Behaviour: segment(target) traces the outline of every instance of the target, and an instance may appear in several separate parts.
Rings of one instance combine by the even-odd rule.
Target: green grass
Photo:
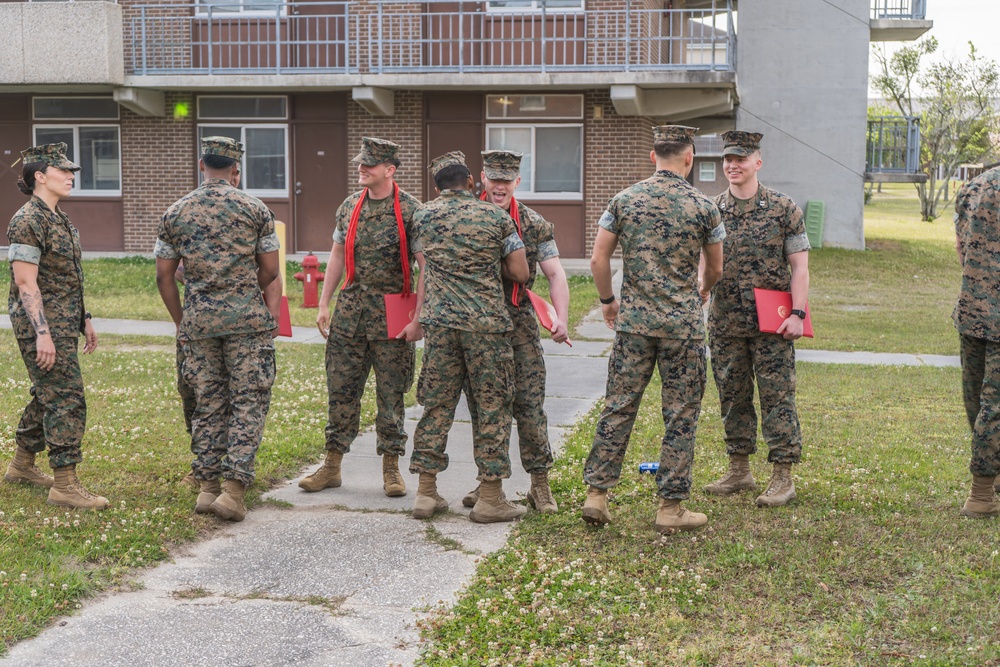
[[[188,471],[191,457],[175,384],[174,347],[170,339],[102,336],[97,353],[81,356],[88,401],[88,430],[83,442],[84,462],[78,470],[87,487],[111,499],[111,508],[102,512],[74,512],[46,505],[44,489],[0,482],[0,648],[37,633],[57,616],[78,608],[83,598],[110,587],[127,587],[134,569],[165,559],[171,546],[196,539],[221,524],[216,519],[191,513],[195,495],[177,484]],[[294,476],[304,464],[322,456],[326,415],[322,345],[277,345],[278,373],[263,442],[256,463],[257,481],[249,496],[255,503],[260,492],[276,482]],[[5,467],[15,450],[14,434],[21,409],[28,402],[29,381],[10,331],[0,331],[0,461]],[[367,391],[363,406],[363,427],[374,420],[374,391]]]
[[[943,216],[933,223],[920,222],[918,202],[910,185],[887,185],[865,209],[866,252],[824,248],[810,252],[810,302],[816,339],[801,339],[798,345],[803,348],[839,350],[957,355],[958,339],[951,320],[951,313],[960,287],[961,271],[954,248],[954,234],[950,216]]]
[[[653,478],[637,474],[638,462],[657,459],[663,429],[655,380],[647,393],[631,441],[623,478],[610,497],[614,523],[603,529],[590,528],[578,518],[585,491],[579,475],[595,429],[596,411],[574,431],[551,476],[561,511],[548,517],[531,512],[516,528],[507,546],[482,562],[475,577],[453,608],[440,611],[422,622],[428,646],[420,665],[1000,665],[1000,606],[1000,572],[995,521],[970,521],[957,516],[967,491],[968,434],[959,397],[959,369],[800,365],[798,402],[805,440],[803,464],[794,470],[799,500],[783,509],[758,509],[749,493],[727,498],[707,497],[699,488],[724,472],[725,458],[715,385],[707,388],[699,430],[692,499],[685,505],[710,516],[707,529],[663,538],[652,530],[656,504]],[[761,484],[770,475],[764,452],[753,456],[753,473]]]

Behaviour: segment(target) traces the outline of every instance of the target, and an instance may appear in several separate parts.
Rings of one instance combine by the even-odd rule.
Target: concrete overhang
[[[116,102],[143,117],[163,116],[166,114],[165,107],[165,96],[162,91],[125,87],[113,90],[113,97]]]
[[[622,73],[598,72],[522,73],[450,73],[445,72],[392,74],[183,74],[127,75],[124,81],[124,86],[165,91],[247,91],[303,92],[322,90],[349,90],[368,87],[395,90],[481,90],[486,91],[607,89],[614,85],[634,85],[647,90],[672,89],[728,89],[735,92],[737,73],[720,71],[643,71]]]
[[[624,116],[646,116],[659,118],[669,121],[684,121],[694,118],[732,113],[736,103],[735,91],[731,89],[707,89],[703,88],[685,89],[648,89],[633,85],[619,85],[611,85],[611,98],[617,113]]]
[[[393,90],[385,88],[378,88],[371,86],[361,86],[352,89],[352,99],[360,105],[373,116],[392,116],[394,111],[394,94]]]
[[[870,24],[871,35],[869,41],[876,42],[909,41],[916,40],[932,28],[933,20],[899,19],[871,19]]]

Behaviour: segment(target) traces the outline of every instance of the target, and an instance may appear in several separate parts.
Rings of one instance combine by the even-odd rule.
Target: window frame
[[[195,18],[205,18],[209,16],[213,18],[240,17],[277,17],[282,18],[288,16],[287,8],[288,4],[286,0],[280,0],[280,12],[277,13],[272,10],[265,10],[255,9],[249,10],[243,8],[251,0],[237,0],[231,4],[238,4],[240,9],[233,11],[220,11],[214,8],[210,15],[205,6],[210,5],[217,7],[225,3],[213,2],[203,2],[200,0],[195,0]]]
[[[718,177],[717,171],[718,173],[717,162],[706,159],[699,162],[699,169],[698,176],[699,182],[716,182]],[[703,169],[707,166],[711,166],[711,178],[705,178],[703,174]]]
[[[118,179],[119,187],[113,190],[109,189],[83,189],[82,180],[78,177],[74,179],[72,192],[72,196],[92,198],[103,197],[122,197],[123,174],[121,127],[116,124],[112,125],[100,122],[94,123],[36,123],[32,124],[32,135],[35,145],[40,145],[37,133],[38,129],[73,130],[74,151],[79,151],[81,146],[79,134],[80,128],[113,129],[117,133],[118,155]],[[79,155],[66,155],[70,160],[78,164],[82,162]]]
[[[84,124],[95,123],[104,123],[114,121],[120,121],[121,117],[121,109],[119,104],[111,97],[96,95],[83,96],[63,95],[33,95],[31,99],[31,105],[32,121],[39,123],[61,123],[65,121],[73,121]],[[43,118],[38,117],[37,112],[36,101],[41,100],[51,100],[53,99],[78,100],[98,100],[109,101],[113,103],[116,111],[115,116],[99,117],[91,117],[87,118],[81,117],[69,116],[54,118],[43,117]],[[73,0],[58,0],[61,1],[75,1]]]
[[[284,172],[286,180],[285,189],[268,189],[258,188],[252,189],[247,187],[246,152],[240,162],[240,167],[242,175],[240,189],[249,194],[260,199],[289,199],[290,183],[291,179],[290,168],[289,135],[289,123],[253,123],[242,121],[223,122],[225,121],[214,121],[210,122],[197,122],[197,136],[196,155],[200,160],[201,148],[202,128],[208,127],[227,128],[240,127],[240,142],[246,147],[246,132],[247,128],[256,129],[283,129],[284,145]],[[211,133],[206,136],[213,136]]]
[[[504,14],[521,13],[541,14],[543,8],[539,5],[545,0],[523,0],[531,3],[531,7],[496,7],[491,0],[485,0],[486,13]],[[586,0],[579,0],[579,7],[545,7],[545,13],[584,13],[586,10]]]
[[[486,95],[486,118],[487,122],[491,121],[506,122],[555,121],[582,121],[585,117],[585,100],[584,95],[575,93],[562,93],[558,93],[536,95],[523,93],[507,94],[497,94],[491,93]],[[501,116],[490,114],[490,98],[497,98],[501,99],[511,97],[572,97],[580,100],[580,112],[576,115],[550,115],[542,113],[535,115]],[[526,109],[522,105],[521,110],[534,111],[542,111],[545,107],[530,107]]]
[[[485,140],[486,150],[493,150],[497,148],[490,145],[490,132],[494,129],[529,129],[531,133],[531,168],[532,172],[527,178],[521,173],[521,188],[528,180],[530,190],[524,191],[519,188],[515,195],[518,200],[531,201],[583,201],[585,177],[584,170],[582,165],[585,135],[583,122],[541,123],[522,122],[518,123],[507,122],[503,123],[488,123],[486,125],[486,135]],[[578,191],[546,192],[535,192],[535,180],[537,164],[537,128],[578,128],[580,135],[579,148],[581,152],[581,164],[579,186]]]
[[[289,96],[277,94],[267,95],[209,94],[207,95],[198,95],[196,99],[196,118],[200,121],[216,121],[210,124],[218,124],[218,121],[264,122],[285,121],[289,120]],[[201,104],[203,99],[284,99],[284,116],[261,116],[257,117],[237,116],[232,115],[220,117],[211,116],[207,117],[202,114]]]

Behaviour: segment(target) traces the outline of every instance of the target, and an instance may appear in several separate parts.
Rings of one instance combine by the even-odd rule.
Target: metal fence
[[[923,20],[926,16],[926,9],[925,0],[872,0],[871,11],[871,19],[906,19]]]
[[[734,71],[736,39],[731,0],[718,0],[706,9],[636,9],[629,0],[619,10],[549,9],[543,1],[537,11],[494,11],[487,2],[458,2],[456,11],[431,11],[427,4],[397,0],[265,3],[248,10],[237,0],[223,4],[165,4],[129,6],[126,10],[127,71],[131,74],[225,73],[230,74],[349,73],[466,73],[675,70]]]
[[[866,171],[872,173],[888,173],[917,174],[920,169],[920,143],[919,118],[907,116],[886,116],[868,121],[866,161]]]

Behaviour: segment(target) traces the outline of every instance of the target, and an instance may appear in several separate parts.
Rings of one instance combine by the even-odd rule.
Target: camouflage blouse
[[[277,325],[266,307],[258,284],[256,256],[277,251],[279,247],[272,212],[259,200],[232,186],[223,179],[208,179],[198,188],[170,206],[161,220],[154,253],[158,258],[183,260],[185,275],[184,311],[178,338],[191,340],[271,330]]]
[[[955,326],[962,335],[1000,342],[1000,167],[989,170],[970,181],[961,189],[956,199],[955,225],[963,255],[962,282],[958,300],[953,315]]]
[[[511,341],[513,345],[520,345],[539,339],[539,331],[533,308],[527,295],[527,290],[532,288],[536,277],[537,263],[560,256],[554,239],[554,225],[546,220],[536,212],[522,203],[517,201],[521,230],[521,236],[526,252],[526,257],[529,267],[529,279],[519,291],[517,307],[512,302],[513,283],[504,279],[504,299],[513,322],[513,329]]]
[[[414,221],[425,258],[425,300],[420,319],[422,324],[482,333],[501,333],[512,330],[511,318],[503,302],[504,295],[500,270],[502,258],[524,246],[509,215],[494,204],[478,200],[469,192],[445,189],[438,198],[422,205],[414,215]]]
[[[723,247],[724,261],[723,276],[713,289],[708,321],[709,331],[715,336],[750,336],[759,333],[753,288],[790,291],[791,277],[788,261],[788,255],[810,250],[801,210],[790,197],[762,185],[741,212],[738,203],[729,190],[715,197],[715,202],[721,212],[727,235]]]
[[[83,274],[81,264],[81,248],[78,230],[72,225],[67,215],[57,208],[53,212],[38,196],[33,196],[11,219],[7,233],[9,244],[8,258],[11,262],[22,261],[38,265],[37,283],[42,297],[44,312],[52,337],[77,337],[84,329],[84,315]],[[13,279],[12,264],[8,309],[15,336],[20,339],[34,339],[36,334],[21,301],[20,291]]]

